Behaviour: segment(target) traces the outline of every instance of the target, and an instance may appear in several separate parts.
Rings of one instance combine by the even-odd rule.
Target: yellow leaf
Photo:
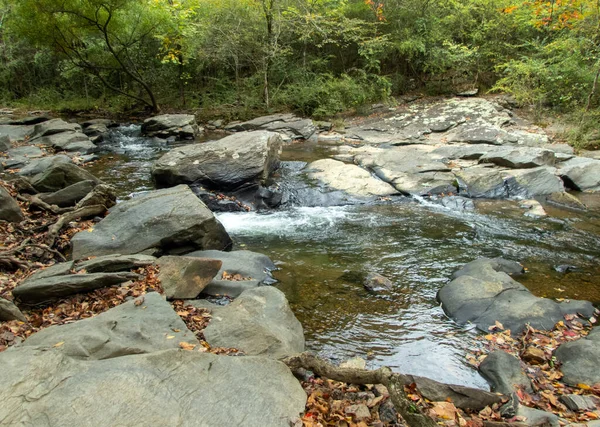
[[[175,337],[176,336],[169,335],[165,338],[168,340],[174,339]]]
[[[180,341],[179,346],[181,349],[190,351],[195,349],[196,345],[185,342],[181,342]]]
[[[62,344],[63,346],[65,342],[63,341],[61,342],[60,342],[56,344],[52,347],[57,348],[58,348],[62,346]]]

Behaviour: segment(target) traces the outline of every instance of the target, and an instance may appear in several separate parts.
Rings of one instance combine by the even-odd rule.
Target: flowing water
[[[475,212],[456,212],[432,203],[401,198],[384,203],[343,206],[296,206],[266,213],[224,213],[217,216],[240,248],[261,252],[270,256],[280,268],[275,274],[278,288],[285,292],[296,315],[304,327],[308,349],[337,362],[356,356],[366,358],[370,367],[389,366],[400,372],[422,375],[445,382],[487,388],[486,382],[464,362],[466,352],[477,345],[476,332],[471,326],[459,326],[445,316],[435,299],[438,290],[460,266],[480,256],[502,256],[522,262],[530,271],[521,281],[537,295],[558,298],[578,298],[600,303],[600,286],[598,260],[600,245],[600,203],[597,197],[587,196],[586,203],[595,208],[586,215],[550,209],[551,217],[543,219],[527,218],[516,202],[478,202]],[[134,193],[152,188],[150,173],[152,162],[170,147],[165,143],[139,137],[139,127],[131,126],[115,130],[104,145],[102,160],[93,165],[95,174],[118,187],[122,198]],[[299,161],[306,161],[327,156],[327,147],[290,145],[284,152],[284,177],[297,175]],[[382,294],[369,293],[352,273],[372,272],[383,274],[394,282],[394,291]],[[556,265],[569,265],[577,269],[566,274],[553,270]]]

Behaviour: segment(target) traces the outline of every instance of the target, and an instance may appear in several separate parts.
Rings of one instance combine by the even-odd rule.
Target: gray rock
[[[194,115],[178,114],[166,114],[153,117],[145,120],[142,125],[142,134],[151,137],[156,137],[164,139],[175,137],[178,139],[194,139],[200,132]]]
[[[537,148],[518,148],[505,147],[490,151],[481,157],[479,161],[482,163],[493,163],[497,165],[517,169],[533,168],[541,166],[554,166],[555,162],[555,155],[553,151]]]
[[[39,147],[33,146],[29,146],[25,146],[15,147],[8,150],[8,154],[9,158],[14,158],[25,157],[29,159],[39,158],[44,156],[44,152]]]
[[[217,259],[222,261],[222,266],[217,275],[204,290],[205,294],[214,296],[219,295],[227,295],[233,297],[237,297],[244,291],[258,286],[263,284],[268,285],[276,282],[271,275],[271,271],[278,269],[267,256],[259,253],[244,250],[240,251],[224,252],[213,250],[191,252],[187,256],[203,258]],[[229,280],[223,278],[230,277],[238,275],[243,280]]]
[[[34,140],[40,138],[64,132],[81,132],[81,126],[75,123],[68,123],[60,119],[52,119],[35,125],[32,132],[30,140]]]
[[[26,166],[19,171],[19,175],[24,176],[33,176],[39,174],[60,164],[73,163],[72,159],[64,154],[49,156],[38,159],[33,160]]]
[[[316,132],[316,128],[311,119],[303,119],[291,114],[274,114],[276,115],[265,116],[241,123],[233,123],[226,126],[225,130],[234,132],[258,130],[264,130],[281,133],[289,139],[308,139]]]
[[[473,201],[467,198],[459,196],[451,196],[445,197],[439,200],[439,203],[446,208],[451,210],[460,212],[461,211],[471,211],[475,210],[475,205]]]
[[[502,272],[512,277],[518,276],[525,273],[524,267],[519,262],[508,260],[498,257],[499,258],[479,258],[465,265],[459,270],[452,274],[452,278],[454,279],[464,275],[485,279],[489,276],[489,267],[495,272]]]
[[[520,360],[508,353],[501,350],[497,350],[490,353],[479,366],[479,372],[490,384],[492,391],[508,395],[514,392],[520,387],[529,393],[532,392],[531,382],[524,372],[522,368]]]
[[[362,197],[385,196],[393,195],[399,193],[396,189],[387,183],[375,178],[367,171],[358,166],[344,163],[333,159],[323,159],[310,163],[307,167],[307,176],[311,179],[317,180],[324,185],[335,190],[343,191],[353,196]]]
[[[546,198],[546,201],[548,204],[571,210],[580,211],[586,211],[587,207],[576,197],[571,194],[563,192],[549,194]]]
[[[195,299],[213,279],[220,269],[222,265],[222,261],[213,259],[200,258],[188,256],[184,257],[172,256],[166,256],[158,259],[157,264],[160,269],[158,276],[167,299]]]
[[[555,356],[561,364],[561,370],[563,374],[563,380],[566,384],[574,386],[581,383],[592,386],[600,382],[600,371],[597,366],[600,366],[600,329],[596,326],[587,337],[572,342],[564,343],[555,351]]]
[[[460,129],[451,139],[450,142],[459,142],[473,144],[484,144],[501,145],[507,142],[517,142],[516,138],[498,127],[485,125],[470,125]]]
[[[559,396],[559,400],[564,404],[572,411],[577,412],[584,411],[597,410],[597,403],[598,399],[591,396],[586,396],[571,394]]]
[[[291,311],[287,300],[282,292],[272,287],[266,286],[245,291],[230,304],[214,313],[211,322],[204,331],[205,340],[212,346],[238,348],[248,355],[259,355],[278,359],[304,351],[304,336],[302,326]]]
[[[171,150],[157,161],[152,170],[153,177],[157,185],[162,187],[176,185],[182,183],[190,183],[200,184],[213,189],[233,189],[247,183],[259,183],[265,181],[279,165],[279,155],[281,151],[282,141],[278,134],[262,131],[233,134],[220,140],[205,143],[189,145]]]
[[[575,312],[568,309],[578,307],[579,304],[569,307],[548,299],[535,297],[522,285],[514,280],[499,267],[497,261],[478,260],[475,264],[468,264],[466,271],[455,272],[455,279],[440,289],[437,296],[445,312],[459,323],[471,322],[481,330],[486,331],[498,321],[513,334],[518,334],[529,324],[536,329],[551,330],[556,323],[562,319],[566,311]]]
[[[113,285],[139,278],[136,273],[106,273],[76,274],[56,276],[41,278],[29,278],[16,287],[12,292],[15,298],[19,299],[22,303],[32,305],[46,303],[64,297],[72,295],[77,293],[88,292],[99,288]]]
[[[29,137],[33,130],[34,126],[30,125],[23,126],[7,125],[0,125],[0,136],[5,136],[9,138],[11,142],[22,141]]]
[[[507,198],[509,194],[504,182],[503,174],[498,169],[483,167],[472,167],[459,171],[455,172],[459,186],[460,194],[472,198],[487,198],[492,199]]]
[[[32,184],[35,189],[40,192],[56,192],[79,182],[84,181],[91,181],[97,184],[100,183],[100,180],[85,170],[71,163],[55,163],[44,171],[34,176],[31,181]]]
[[[90,143],[90,138],[81,132],[67,131],[66,132],[62,132],[43,137],[36,141],[36,143],[41,144],[55,148],[56,150],[71,151],[75,151],[69,148],[70,146],[77,143],[85,142]],[[95,148],[95,145],[91,145]]]
[[[595,192],[600,191],[600,160],[586,158],[576,157],[560,164],[559,172],[567,187],[582,191]]]
[[[99,256],[86,261],[82,261],[78,262],[72,266],[72,269],[77,272],[84,270],[88,273],[95,273],[102,272],[106,273],[113,272],[126,271],[137,268],[149,266],[155,262],[156,258],[152,256],[139,254],[127,255],[113,254],[111,255]]]
[[[549,167],[537,167],[539,168],[514,170],[508,172],[505,176],[505,184],[510,197],[528,198],[560,192],[565,190],[562,180],[557,176],[555,168]]]
[[[3,136],[0,136],[0,152],[5,152],[9,150],[12,146],[11,138],[6,135]]]
[[[31,275],[28,279],[32,281],[52,277],[71,274],[71,270],[73,270],[74,266],[74,262],[72,261],[62,263],[58,263],[46,268],[37,271]]]
[[[552,413],[532,408],[527,407],[523,405],[519,405],[517,412],[517,416],[526,418],[524,421],[527,426],[552,427],[561,427],[558,416]]]
[[[43,194],[39,196],[41,200],[51,205],[56,205],[60,207],[67,207],[75,205],[94,189],[97,184],[97,182],[90,180],[84,180],[86,181],[81,181],[56,192],[47,194]]]
[[[393,289],[394,284],[391,280],[377,273],[372,272],[367,274],[363,283],[364,286],[367,290],[375,292],[389,290]]]
[[[108,124],[102,123],[94,123],[86,122],[87,126],[82,126],[84,127],[83,132],[87,137],[89,137],[92,142],[97,143],[103,140],[105,134],[109,132]]]
[[[108,119],[91,119],[81,123],[82,128],[85,130],[93,126],[103,126],[107,128],[116,127],[120,124],[112,120]]]
[[[134,254],[149,250],[166,253],[171,252],[180,254],[199,249],[229,249],[232,243],[229,236],[210,210],[195,196],[187,186],[182,185],[169,189],[153,191],[116,205],[104,219],[95,225],[92,232],[84,231],[77,234],[72,238],[73,252],[73,259],[77,260],[90,256],[97,256],[113,254]]]
[[[6,300],[7,299],[0,298],[0,321],[7,321],[18,320],[23,322],[27,322],[27,319],[15,304],[10,301]]]
[[[94,317],[63,325],[52,326],[41,330],[27,338],[21,346],[34,346],[41,349],[56,349],[65,355],[73,358],[91,360],[100,360],[136,354],[151,353],[156,351],[179,348],[179,343],[184,342],[194,345],[199,345],[198,340],[161,294],[152,292],[120,305]],[[57,343],[64,343],[56,347]]]
[[[0,186],[0,220],[11,222],[20,222],[24,220],[24,217],[20,207],[17,202],[8,192],[4,187]]]
[[[171,349],[152,353],[92,361],[72,359],[56,350],[45,351],[30,347],[5,351],[0,354],[0,381],[3,385],[0,389],[0,417],[6,425],[31,425],[49,427],[73,427],[111,425],[118,426],[206,427],[229,426],[261,426],[288,427],[291,420],[304,411],[307,395],[285,364],[260,357],[226,357],[197,352]]]

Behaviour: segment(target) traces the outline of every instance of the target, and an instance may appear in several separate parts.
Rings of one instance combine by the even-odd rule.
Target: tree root
[[[301,369],[310,370],[319,376],[342,382],[359,385],[374,384],[381,384],[387,387],[393,404],[396,409],[402,416],[409,426],[414,427],[432,427],[437,426],[436,422],[431,418],[421,413],[419,409],[408,400],[404,391],[404,386],[407,380],[405,375],[393,373],[390,369],[386,367],[371,371],[367,370],[351,368],[339,368],[309,353],[303,353],[282,360],[295,374]]]
[[[78,219],[96,216],[104,214],[107,208],[103,205],[92,205],[90,206],[86,206],[64,214],[60,216],[56,222],[51,226],[50,226],[46,236],[46,243],[49,247],[53,246],[62,228],[70,222]]]

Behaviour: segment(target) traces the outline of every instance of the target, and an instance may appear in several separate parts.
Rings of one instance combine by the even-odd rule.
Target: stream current
[[[582,199],[592,209],[583,215],[547,207],[549,217],[540,219],[526,217],[516,201],[477,201],[475,211],[457,212],[433,203],[400,197],[386,203],[321,207],[294,206],[269,212],[223,213],[216,215],[237,244],[235,249],[247,249],[267,254],[280,268],[274,274],[279,282],[276,286],[285,293],[294,312],[304,327],[308,350],[337,362],[356,356],[367,359],[370,369],[385,365],[399,372],[426,376],[439,381],[488,389],[488,384],[466,362],[465,353],[479,344],[475,339],[478,333],[471,325],[461,326],[446,317],[435,298],[437,292],[449,279],[453,271],[481,256],[493,257],[500,256],[522,262],[529,271],[520,281],[536,295],[554,298],[587,299],[600,304],[600,269],[598,262],[600,243],[600,198],[582,194]],[[154,161],[171,147],[165,142],[141,137],[139,125],[116,128],[102,145],[101,158],[89,168],[92,173],[116,187],[121,199],[152,189],[150,170]],[[327,147],[307,144],[287,146],[282,154],[284,178],[287,171],[297,171],[299,162],[326,157]],[[393,291],[383,294],[370,293],[361,284],[349,279],[348,272],[372,272],[383,274],[395,284]],[[570,273],[560,273],[553,267],[571,265]]]

